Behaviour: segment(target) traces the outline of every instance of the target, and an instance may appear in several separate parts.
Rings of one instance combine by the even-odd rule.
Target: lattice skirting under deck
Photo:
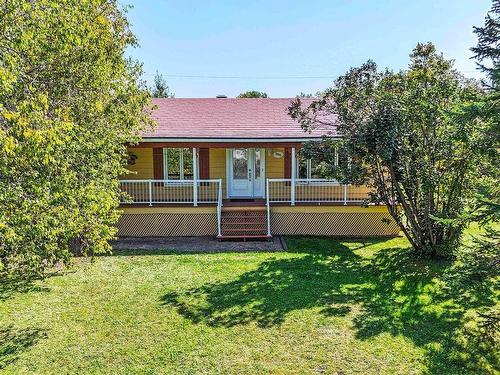
[[[398,235],[399,229],[388,213],[382,212],[314,212],[310,213],[304,212],[274,212],[271,216],[271,229],[273,235],[300,235],[323,236],[354,237],[381,237]],[[118,226],[118,235],[124,237],[173,236],[217,236],[217,217],[215,213],[158,213],[130,214],[124,213],[120,219]],[[389,219],[389,224],[385,223],[383,219]]]
[[[271,226],[273,235],[300,235],[323,236],[354,237],[358,237],[397,236],[399,232],[399,227],[388,213],[378,212],[355,213],[343,212],[309,213],[300,212],[302,213],[273,213],[271,220]],[[387,218],[390,223],[384,222]]]
[[[209,213],[197,214],[171,213],[158,213],[156,214],[123,214],[120,219],[118,225],[118,236],[125,237],[162,237],[185,236],[217,236],[217,215]]]

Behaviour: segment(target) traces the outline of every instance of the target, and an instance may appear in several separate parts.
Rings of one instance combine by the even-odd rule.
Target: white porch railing
[[[121,201],[122,204],[133,204],[142,203],[151,206],[154,204],[191,204],[196,207],[199,203],[212,204],[217,204],[217,229],[218,237],[221,236],[222,194],[222,179],[214,180],[120,180],[120,188],[123,193]]]
[[[266,190],[267,200],[271,203],[289,203],[293,205],[296,203],[342,203],[346,204],[351,203],[361,203],[369,199],[369,189],[348,185],[344,185],[334,180],[318,179],[267,179]]]
[[[215,180],[179,180],[121,180],[120,185],[121,191],[125,193],[121,201],[122,204],[135,204],[140,203],[152,205],[155,204],[192,204],[196,206],[200,203],[217,204],[221,197],[222,181],[219,179]]]
[[[283,203],[293,205],[297,203],[338,203],[346,205],[350,203],[362,203],[368,201],[370,198],[369,194],[370,190],[369,188],[341,184],[335,180],[317,179],[295,179],[266,179],[266,186],[267,225],[268,235],[271,235],[271,203]]]

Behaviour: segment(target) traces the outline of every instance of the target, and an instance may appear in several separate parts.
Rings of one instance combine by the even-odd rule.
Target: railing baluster
[[[152,206],[152,183],[151,179],[148,183],[149,195],[149,206]]]
[[[176,203],[191,204],[208,203],[217,204],[219,199],[219,192],[222,188],[222,183],[216,180],[120,180],[120,188],[126,195],[120,199],[120,204],[141,203],[151,206],[157,203]],[[360,202],[369,198],[368,194],[363,187],[350,189],[349,185],[340,184],[336,181],[317,179],[266,179],[265,187],[266,193],[266,202],[272,203],[287,202],[291,205],[298,203],[321,203],[334,202],[346,205],[352,202]]]
[[[120,180],[119,187],[122,192],[126,193],[126,197],[120,197],[120,204],[141,203],[145,203],[150,206],[156,203],[217,203],[218,199],[219,184],[218,180],[197,180],[196,184],[193,180]],[[193,190],[196,185],[198,191],[197,196],[193,194]],[[131,199],[126,199],[127,195]]]
[[[221,237],[221,220],[222,212],[221,214],[222,208],[222,179],[218,179],[217,202],[217,211],[218,231],[218,237]]]
[[[349,184],[341,184],[335,180],[317,179],[296,179],[291,178],[287,179],[266,179],[266,198],[269,199],[270,204],[277,202],[288,202],[292,205],[295,203],[315,203],[326,203],[330,202],[334,203],[342,203],[346,206],[350,202],[359,202],[369,199],[369,194],[356,189],[350,190]]]

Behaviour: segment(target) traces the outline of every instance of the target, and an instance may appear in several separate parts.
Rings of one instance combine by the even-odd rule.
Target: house
[[[140,144],[129,147],[129,172],[120,182],[121,189],[125,192],[121,207],[123,211],[118,227],[120,236],[195,236],[208,235],[223,238],[265,238],[274,235],[317,235],[351,237],[396,236],[399,229],[384,206],[361,204],[367,201],[370,189],[365,186],[342,185],[335,181],[322,178],[315,160],[304,160],[299,150],[305,141],[320,140],[326,129],[306,132],[287,114],[291,99],[230,99],[225,97],[196,99],[152,99],[157,108],[152,115],[158,124],[155,130],[144,133]]]

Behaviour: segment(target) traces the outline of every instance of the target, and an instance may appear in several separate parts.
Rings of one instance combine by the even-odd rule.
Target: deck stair
[[[268,239],[273,237],[267,234],[267,215],[265,207],[255,206],[231,206],[227,207],[223,207],[221,219],[221,236],[218,238],[222,240],[227,240],[231,239],[244,241],[249,240]]]

